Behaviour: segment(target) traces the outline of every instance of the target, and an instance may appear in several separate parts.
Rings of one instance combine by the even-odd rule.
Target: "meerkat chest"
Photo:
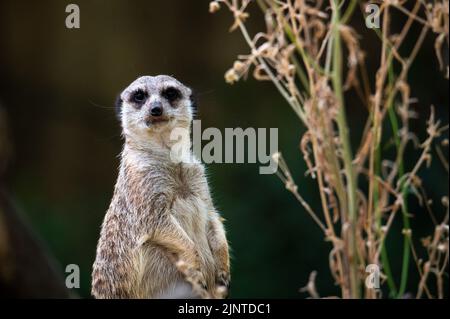
[[[134,187],[134,191],[129,192],[128,200],[132,202],[134,207],[137,211],[136,215],[139,219],[137,225],[145,231],[146,225],[150,220],[157,219],[160,214],[170,214],[175,218],[190,237],[201,238],[206,236],[206,229],[209,211],[212,207],[206,177],[204,176],[203,167],[199,164],[181,164],[176,166],[162,167],[153,166],[146,171],[142,171],[140,176],[134,182],[129,184]],[[134,196],[131,194],[139,194]]]
[[[182,167],[174,177],[174,194],[171,213],[176,217],[183,226],[188,234],[191,233],[197,236],[206,231],[206,226],[208,215],[208,210],[211,209],[209,201],[209,194],[206,179],[198,167],[191,167]]]

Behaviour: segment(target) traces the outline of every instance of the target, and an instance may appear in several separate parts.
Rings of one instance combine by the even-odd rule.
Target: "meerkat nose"
[[[151,115],[154,116],[161,116],[162,114],[162,108],[160,107],[155,107],[151,109]]]
[[[161,116],[163,112],[161,103],[156,103],[151,106],[150,114],[153,116]]]

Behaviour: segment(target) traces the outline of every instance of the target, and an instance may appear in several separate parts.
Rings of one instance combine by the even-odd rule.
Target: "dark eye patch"
[[[148,96],[148,95],[144,90],[140,89],[137,90],[131,94],[130,101],[130,102],[134,103],[139,106],[141,106],[146,100]]]
[[[173,87],[171,87],[164,89],[162,92],[162,96],[168,100],[169,102],[173,102],[181,97],[181,92],[177,89]]]

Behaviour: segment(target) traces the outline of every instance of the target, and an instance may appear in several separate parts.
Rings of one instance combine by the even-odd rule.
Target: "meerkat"
[[[167,75],[140,77],[128,86],[120,95],[116,103],[117,113],[121,123],[124,142],[119,173],[111,203],[103,221],[92,274],[92,295],[97,298],[163,298],[169,296],[179,296],[179,289],[185,285],[198,284],[210,297],[217,298],[223,297],[218,291],[229,286],[230,276],[229,250],[222,219],[213,204],[203,165],[198,161],[172,161],[170,151],[175,142],[170,139],[172,129],[182,128],[190,131],[194,108],[191,89]]]

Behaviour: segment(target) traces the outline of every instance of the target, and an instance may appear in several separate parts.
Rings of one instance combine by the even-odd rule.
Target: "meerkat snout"
[[[146,123],[148,127],[150,127],[155,124],[160,123],[167,122],[168,120],[167,116],[164,116],[163,105],[159,100],[155,100],[157,101],[150,102],[149,105],[149,115],[146,120]]]
[[[155,102],[150,105],[150,112],[151,116],[158,117],[162,115],[163,113],[162,103],[160,102]]]

